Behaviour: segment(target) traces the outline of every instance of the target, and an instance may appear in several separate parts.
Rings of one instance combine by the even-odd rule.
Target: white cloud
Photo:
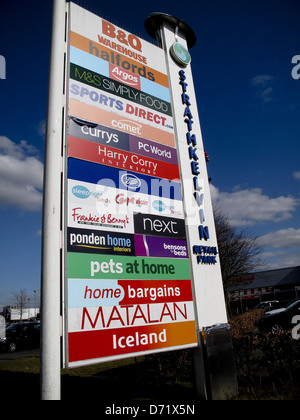
[[[300,264],[300,256],[299,251],[297,252],[287,252],[277,251],[279,252],[270,253],[266,253],[262,255],[262,258],[266,258],[267,260],[266,266],[265,269],[268,270],[272,270],[291,267],[299,266]]]
[[[3,208],[12,206],[27,211],[37,211],[41,209],[42,203],[43,173],[43,164],[37,157],[38,152],[36,148],[23,140],[18,144],[4,136],[0,136],[0,204]]]
[[[252,85],[254,86],[263,87],[267,85],[269,83],[274,79],[274,77],[269,75],[259,75],[254,77],[250,80]]]
[[[11,140],[4,136],[0,136],[0,154],[3,155],[11,156],[19,159],[23,159],[24,158],[28,155],[34,155],[34,156],[38,155],[38,150],[32,145],[28,144],[25,140],[21,140],[20,144],[16,144]]]
[[[240,190],[239,188],[234,188],[232,192],[222,192],[217,188],[211,184],[211,192],[214,203],[226,214],[227,214],[232,224],[236,226],[248,226],[268,221],[279,222],[286,220],[294,216],[292,214],[296,209],[296,208],[299,203],[293,196],[281,196],[273,198],[263,194],[262,189],[258,188]]]
[[[300,171],[295,172],[293,173],[293,177],[297,180],[300,180]]]
[[[37,127],[38,134],[43,138],[45,138],[46,128],[46,120],[41,120],[39,123],[39,125]]]
[[[261,99],[264,103],[272,101],[273,97],[272,99],[273,88],[272,87],[268,87],[268,88],[262,90],[258,90],[256,93],[255,97]]]
[[[291,248],[300,247],[300,229],[290,228],[286,229],[282,229],[276,232],[270,233],[263,236],[258,239],[261,245],[273,248]]]
[[[275,269],[288,267],[292,267],[300,265],[300,255],[299,251],[300,245],[300,229],[288,228],[269,233],[258,238],[259,244],[267,248],[266,252],[261,257],[267,261],[267,269]]]
[[[265,103],[272,101],[273,99],[272,97],[273,89],[270,85],[271,83],[274,79],[274,77],[270,75],[259,75],[250,79],[250,84],[256,89],[255,98],[260,99]]]

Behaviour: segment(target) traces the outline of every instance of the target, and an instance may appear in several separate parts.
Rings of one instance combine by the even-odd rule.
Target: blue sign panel
[[[182,200],[181,184],[176,182],[157,178],[122,170],[85,161],[73,158],[68,158],[68,178],[76,180],[129,191],[137,192],[149,195],[177,200]]]

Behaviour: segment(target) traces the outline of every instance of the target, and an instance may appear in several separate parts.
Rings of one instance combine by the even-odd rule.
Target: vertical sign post
[[[207,382],[208,386],[207,394],[215,399],[221,399],[236,394],[236,379],[234,371],[234,362],[230,331],[227,318],[216,234],[202,137],[191,68],[191,57],[188,49],[196,44],[196,37],[192,29],[184,22],[167,14],[153,13],[146,21],[145,26],[149,34],[157,40],[165,52],[172,97],[176,144],[178,151],[183,191],[186,226],[196,309],[196,316],[199,342],[203,341],[209,359],[205,361],[208,374]],[[199,352],[197,357],[199,369],[203,370],[203,358]],[[201,394],[205,396],[205,384],[201,381]],[[201,338],[205,335],[205,343]]]
[[[61,244],[62,240],[61,229],[62,219],[61,202],[62,198],[63,142],[64,107],[64,75],[66,42],[65,41],[66,5],[65,0],[53,0],[53,15],[49,86],[45,157],[43,217],[42,252],[41,310],[41,399],[46,400],[60,400],[61,341],[61,301],[62,267]]]

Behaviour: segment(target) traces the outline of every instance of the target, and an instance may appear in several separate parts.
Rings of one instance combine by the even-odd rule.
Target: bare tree
[[[29,300],[27,292],[25,289],[22,289],[18,292],[12,292],[13,297],[14,296],[17,308],[20,312],[20,318],[22,321],[24,311]]]
[[[221,265],[224,289],[228,310],[230,310],[229,304],[228,291],[229,287],[234,284],[236,280],[254,271],[263,266],[263,261],[261,257],[263,251],[263,247],[259,245],[257,237],[253,235],[246,229],[242,230],[231,225],[229,218],[225,215],[224,215],[220,209],[215,207],[214,209],[214,213],[218,243],[219,255]]]

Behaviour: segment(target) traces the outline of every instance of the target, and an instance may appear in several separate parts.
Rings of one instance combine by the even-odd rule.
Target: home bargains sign
[[[66,272],[65,285],[67,306],[66,331],[66,365],[72,367],[150,353],[197,346],[195,317],[188,248],[187,244],[178,159],[175,143],[172,110],[164,51],[70,2],[70,10],[67,151],[65,231],[66,245],[65,260]]]

